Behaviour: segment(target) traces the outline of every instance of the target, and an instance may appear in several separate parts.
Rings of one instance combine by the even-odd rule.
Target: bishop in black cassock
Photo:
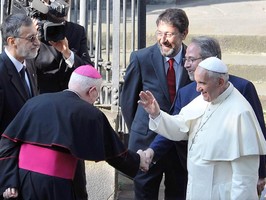
[[[0,195],[8,188],[16,188],[20,199],[67,200],[76,200],[75,193],[73,189],[73,179],[64,173],[63,167],[75,171],[75,161],[82,160],[101,161],[105,160],[111,165],[122,172],[132,177],[134,177],[139,168],[140,162],[140,156],[136,153],[130,151],[126,149],[115,132],[110,125],[105,115],[97,108],[84,99],[83,95],[90,92],[93,94],[93,89],[97,90],[97,87],[91,86],[84,92],[77,90],[68,90],[56,93],[49,93],[40,95],[29,100],[4,132],[0,141]],[[93,76],[88,72],[96,70],[89,66],[83,66],[74,70],[75,77],[84,76]],[[58,161],[54,159],[54,155],[67,160],[64,161]],[[53,162],[47,168],[43,167],[50,160]],[[43,162],[41,166],[35,166]],[[25,147],[30,147],[26,151]],[[58,171],[58,167],[63,169]]]

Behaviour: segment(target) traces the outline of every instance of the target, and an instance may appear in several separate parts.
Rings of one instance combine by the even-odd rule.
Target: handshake
[[[150,148],[146,149],[145,151],[141,150],[141,149],[136,152],[140,155],[140,170],[144,172],[147,172],[149,169],[151,163],[154,163],[152,162],[154,155],[154,151]]]

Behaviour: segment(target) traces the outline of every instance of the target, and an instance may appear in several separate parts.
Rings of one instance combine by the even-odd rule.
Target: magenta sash
[[[18,164],[19,168],[51,176],[53,176],[66,179],[71,179],[73,180],[75,173],[77,162],[78,159],[73,156],[73,155],[50,149],[39,146],[23,143],[21,147],[19,155],[19,159]]]

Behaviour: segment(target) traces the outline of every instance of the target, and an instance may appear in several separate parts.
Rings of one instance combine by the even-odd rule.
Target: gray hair
[[[71,75],[68,86],[70,88],[68,89],[73,89],[74,86],[76,90],[77,89],[79,90],[76,92],[82,93],[86,92],[88,88],[94,87],[95,86],[99,92],[102,82],[102,78],[97,79],[81,75],[74,72]]]
[[[14,14],[7,16],[1,26],[2,39],[3,45],[7,45],[7,38],[10,37],[19,37],[20,35],[20,29],[22,26],[26,26],[27,27],[32,25],[33,23],[31,18],[25,14],[17,13],[18,14]]]
[[[221,73],[215,72],[208,70],[207,69],[208,76],[213,79],[218,80],[220,78],[222,78],[223,79],[225,83],[227,83],[229,79],[229,74],[227,73]]]
[[[201,36],[193,38],[192,37],[191,43],[193,43],[200,47],[201,51],[200,55],[202,59],[205,59],[209,57],[216,57],[220,59],[221,59],[222,55],[221,54],[221,49],[218,40],[217,40],[214,38],[206,36]]]
[[[159,15],[156,21],[157,26],[159,25],[160,21],[162,21],[177,28],[178,29],[180,33],[184,33],[188,28],[189,24],[189,21],[187,16],[185,12],[181,9],[174,8],[171,8],[167,9],[162,13]]]

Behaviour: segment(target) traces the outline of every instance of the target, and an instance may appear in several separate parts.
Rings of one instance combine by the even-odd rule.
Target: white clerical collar
[[[221,94],[214,100],[210,103],[213,104],[215,104],[213,105],[220,103],[226,99],[232,92],[234,88],[233,84],[231,82],[227,82],[229,83],[229,87]]]

